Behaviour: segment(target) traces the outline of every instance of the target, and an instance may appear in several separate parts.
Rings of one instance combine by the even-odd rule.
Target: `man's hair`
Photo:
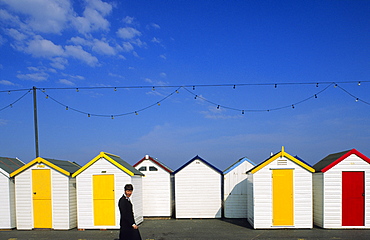
[[[133,185],[131,184],[126,184],[124,188],[125,192],[127,190],[131,190],[132,192],[133,188]]]

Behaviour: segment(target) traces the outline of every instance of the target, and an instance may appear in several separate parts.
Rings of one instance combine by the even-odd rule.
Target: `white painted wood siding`
[[[221,218],[221,174],[217,172],[201,161],[195,160],[175,174],[175,194],[176,218]]]
[[[100,159],[76,176],[77,194],[77,207],[78,229],[120,229],[120,214],[118,206],[118,201],[122,196],[124,192],[124,186],[130,183],[134,185],[133,201],[133,204],[136,204],[135,194],[140,195],[140,187],[134,186],[137,185],[141,185],[138,183],[134,184],[131,176],[124,172],[120,169],[115,166],[110,162],[104,158],[100,158]],[[114,175],[115,187],[115,226],[95,226],[94,223],[93,200],[92,175],[100,175],[102,174],[107,175]],[[142,216],[142,214],[134,212],[135,216]]]
[[[313,202],[312,197],[312,173],[290,160],[284,157],[282,158],[278,158],[255,173],[253,175],[254,214],[253,219],[254,228],[280,228],[276,226],[272,226],[272,169],[294,169],[293,177],[294,211],[294,226],[287,228],[312,228],[313,225],[312,216],[313,218],[312,207]],[[278,164],[278,160],[283,160],[286,159],[286,165],[282,165]]]
[[[171,206],[171,198],[172,190],[171,181],[171,177],[170,173],[166,171],[161,167],[154,163],[150,160],[145,160],[137,165],[135,169],[139,169],[142,167],[146,167],[147,170],[141,172],[146,175],[142,178],[143,184],[143,215],[149,217],[169,217],[172,215]],[[148,167],[156,167],[158,171],[150,171]]]
[[[142,177],[140,176],[133,176],[132,179],[132,184],[134,188],[133,194],[131,198],[132,198],[132,200],[134,216],[136,224],[139,224],[143,222],[143,196]]]
[[[4,176],[5,172],[0,171],[0,187],[1,191],[0,198],[0,229],[9,229],[14,228],[16,223],[15,220],[15,203],[14,190],[15,192],[14,185],[14,181],[7,176],[5,174]]]
[[[31,171],[26,170],[19,174],[15,176],[15,185],[16,213],[17,219],[16,223],[17,229],[22,230],[31,230],[33,227],[33,220],[32,197],[32,178]]]
[[[226,218],[247,218],[247,176],[246,172],[254,166],[246,160],[224,175],[224,213]]]
[[[323,212],[319,214],[323,214],[323,228],[370,228],[370,164],[360,158],[357,155],[353,154],[348,157],[333,167],[323,174],[323,185],[324,189],[323,191],[324,195],[323,200]],[[342,171],[364,171],[365,175],[365,226],[342,226]]]

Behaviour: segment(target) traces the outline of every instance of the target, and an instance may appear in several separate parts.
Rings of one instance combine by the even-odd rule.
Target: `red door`
[[[342,226],[364,226],[364,198],[365,200],[364,193],[364,172],[342,172]]]

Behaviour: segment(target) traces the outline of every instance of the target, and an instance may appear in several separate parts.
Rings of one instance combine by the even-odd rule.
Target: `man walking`
[[[119,239],[122,240],[141,240],[141,236],[137,226],[134,219],[133,209],[132,204],[130,198],[132,194],[133,190],[133,185],[131,184],[126,184],[124,188],[125,192],[123,196],[120,199],[118,204],[120,212],[121,217],[120,222],[120,230]]]

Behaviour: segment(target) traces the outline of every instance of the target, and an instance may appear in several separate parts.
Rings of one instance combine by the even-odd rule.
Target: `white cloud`
[[[6,29],[6,33],[10,36],[17,41],[23,41],[29,37],[27,35],[20,32],[16,29],[12,28],[8,29]]]
[[[72,14],[71,4],[69,0],[58,0],[54,1],[46,0],[36,0],[38,1],[30,0],[15,1],[13,0],[1,0],[5,3],[14,11],[24,14],[26,16],[24,21],[29,27],[35,31],[39,32],[50,33],[60,33],[64,29]]]
[[[64,70],[66,65],[68,64],[68,60],[64,58],[60,57],[54,57],[56,58],[52,58],[51,61],[50,65],[55,68],[62,70]]]
[[[23,74],[19,74],[18,73],[17,78],[24,80],[30,80],[36,82],[46,81],[48,79],[49,75],[47,73],[43,72],[36,72],[38,73]]]
[[[141,36],[141,32],[131,27],[123,27],[125,28],[120,28],[117,32],[117,36],[124,39],[132,39],[136,37]]]
[[[63,55],[64,51],[62,47],[58,45],[56,45],[52,42],[49,40],[44,39],[39,36],[37,36],[37,37],[30,41],[27,47],[26,46],[25,52],[29,53],[35,57],[43,57],[48,58]]]
[[[108,55],[115,55],[116,53],[115,49],[109,45],[109,43],[99,40],[95,39],[94,42],[94,44],[92,48],[93,51],[99,53],[99,54]]]
[[[160,29],[161,28],[158,24],[152,23],[148,25],[147,28],[148,29]]]
[[[127,52],[129,52],[133,51],[134,48],[131,43],[127,42],[124,42],[122,45],[123,50]]]
[[[2,85],[11,86],[15,85],[15,84],[7,80],[0,80],[0,84]]]
[[[161,58],[165,60],[168,58],[163,54],[159,56]]]
[[[134,18],[132,17],[126,16],[122,21],[126,24],[133,24],[134,20]]]
[[[161,43],[161,40],[157,39],[159,38],[153,37],[153,39],[151,41],[155,43],[159,43],[157,44]]]
[[[164,78],[167,77],[167,74],[163,72],[162,71],[159,75]]]
[[[81,46],[77,46],[70,45],[66,46],[65,47],[65,52],[67,56],[70,56],[75,58],[84,62],[90,66],[97,66],[98,64],[98,59],[94,56],[84,50],[83,50]]]
[[[70,86],[74,86],[75,85],[72,81],[65,79],[60,79],[58,82],[62,84]]]

